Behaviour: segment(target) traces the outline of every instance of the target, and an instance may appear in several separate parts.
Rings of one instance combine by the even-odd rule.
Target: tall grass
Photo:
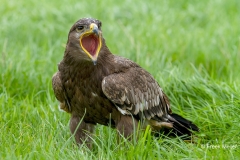
[[[123,1],[77,1],[71,0],[55,1],[36,1],[28,0],[24,1],[2,0],[0,7],[0,36],[0,127],[1,131],[0,138],[0,159],[7,159],[240,159],[240,137],[240,95],[239,86],[240,54],[240,1],[235,0],[189,1],[178,0],[160,1],[156,0],[148,1],[127,0]],[[74,144],[74,140],[69,131],[68,126],[70,115],[58,110],[58,103],[53,94],[51,87],[51,77],[57,69],[57,63],[62,59],[69,29],[73,23],[83,17],[93,17],[101,20],[103,24],[103,33],[108,46],[113,53],[129,58],[137,62],[154,76],[168,96],[171,102],[173,111],[193,121],[199,126],[201,130],[197,137],[195,144],[187,143],[178,138],[170,139],[162,137],[157,139],[153,137],[146,131],[137,143],[126,142],[126,146],[116,142],[116,131],[107,127],[97,126],[96,132],[93,138],[93,149],[89,150],[85,145],[78,147]]]

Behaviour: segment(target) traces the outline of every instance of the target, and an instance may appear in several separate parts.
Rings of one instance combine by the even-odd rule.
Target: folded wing
[[[163,92],[159,85],[149,73],[143,69],[139,67],[131,67],[123,72],[115,73],[108,76],[103,79],[102,84],[102,89],[104,93],[116,106],[122,114],[130,114],[137,115],[141,118],[148,119],[148,120],[156,116],[159,118],[163,118],[167,116],[171,112],[169,103],[167,98]]]

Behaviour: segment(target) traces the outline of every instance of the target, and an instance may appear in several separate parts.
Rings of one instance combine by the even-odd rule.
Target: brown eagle
[[[176,114],[172,113],[168,99],[157,82],[150,73],[145,70],[131,60],[118,56],[112,54],[108,48],[102,34],[100,21],[92,18],[84,18],[77,21],[70,30],[63,60],[58,64],[58,72],[55,73],[52,79],[52,83],[55,96],[60,103],[60,108],[71,114],[70,127],[71,132],[75,135],[75,139],[77,143],[81,144],[88,139],[88,135],[92,133],[96,124],[100,124],[110,126],[117,129],[119,133],[123,135],[127,138],[132,135],[139,122],[145,126],[150,124],[152,131],[159,132],[163,131],[170,133],[170,131],[176,135],[191,135],[193,131],[199,131],[198,127],[191,122]]]

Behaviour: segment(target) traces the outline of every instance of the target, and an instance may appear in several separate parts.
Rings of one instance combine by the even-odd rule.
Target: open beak
[[[98,27],[95,23],[91,23],[89,28],[86,32],[81,35],[80,40],[80,45],[84,51],[91,59],[93,61],[94,65],[96,65],[98,56],[100,50],[102,45],[101,36],[101,32],[98,28]]]

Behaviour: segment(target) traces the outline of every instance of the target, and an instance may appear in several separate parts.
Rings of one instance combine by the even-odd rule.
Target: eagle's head
[[[98,20],[90,18],[82,18],[75,23],[70,30],[68,38],[68,42],[67,47],[71,48],[72,49],[68,49],[72,51],[71,56],[73,56],[77,59],[92,61],[95,65],[96,64],[99,52],[102,46],[102,39],[101,22]]]

